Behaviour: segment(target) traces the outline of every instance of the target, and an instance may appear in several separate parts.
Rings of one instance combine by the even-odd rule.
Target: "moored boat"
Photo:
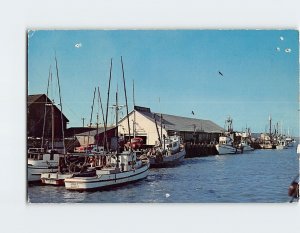
[[[74,177],[65,179],[65,185],[66,189],[71,190],[82,190],[101,189],[113,186],[116,186],[133,182],[146,178],[149,172],[150,164],[148,160],[140,160],[136,158],[136,153],[132,151],[125,151],[117,155],[113,155],[110,160],[111,160],[109,165],[99,170],[96,170],[96,175],[89,177],[83,177],[78,174]]]
[[[30,148],[28,151],[28,156],[27,173],[28,177],[27,178],[28,182],[36,182],[40,181],[41,175],[42,173],[49,172],[56,172],[58,171],[58,167],[59,157],[60,154],[53,150],[47,151],[49,152],[44,152],[44,148]]]
[[[148,159],[149,158],[151,168],[152,167],[164,167],[177,165],[179,163],[183,160],[186,154],[186,152],[183,145],[180,144],[180,137],[175,135],[176,136],[170,136],[166,139],[163,140],[163,147],[154,148],[149,151]]]
[[[219,138],[219,142],[216,146],[216,148],[218,152],[219,155],[228,154],[234,154],[238,153],[238,152],[237,148],[233,146],[233,141],[230,136],[220,136]]]

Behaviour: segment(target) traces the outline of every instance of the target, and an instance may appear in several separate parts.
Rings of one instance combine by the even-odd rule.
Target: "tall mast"
[[[46,121],[47,109],[48,95],[49,87],[49,83],[50,79],[52,79],[51,65],[50,64],[49,71],[47,86],[46,97],[45,101],[44,116],[43,128],[42,135],[42,141],[41,146],[43,149],[44,143],[45,127]]]
[[[136,124],[135,126],[136,122],[136,118],[135,105],[135,100],[134,85],[134,79],[133,82],[133,108],[134,106],[133,112],[134,116],[133,125],[133,136],[135,139],[136,135]]]
[[[102,118],[104,126],[104,133],[103,142],[103,146],[104,146],[106,142],[106,147],[108,150],[108,143],[106,135],[106,127],[107,127],[105,122],[104,113],[102,105],[101,95],[100,93],[100,89],[98,86],[98,96],[100,103],[101,110],[102,114]]]
[[[61,97],[60,82],[59,78],[58,69],[56,54],[55,55],[56,69],[57,77],[59,92],[60,105],[61,115],[61,121],[62,131],[63,145],[64,155],[66,152],[65,144],[64,129],[63,115],[62,102]]]
[[[272,123],[271,115],[269,115],[269,134],[271,140],[271,121]]]
[[[52,130],[52,141],[51,145],[52,143],[51,148],[53,151],[54,147],[54,140],[55,134],[54,136],[55,132],[55,129],[54,131],[55,126],[54,123],[55,125],[54,116],[54,100],[52,100],[51,109],[51,114]]]
[[[163,142],[164,145],[163,138],[163,132],[162,134],[163,129],[163,125],[162,120],[163,120],[162,115],[162,113],[160,113],[160,117],[161,129],[161,134],[160,132],[161,138],[161,144]]]
[[[95,87],[93,96],[93,100],[91,108],[90,122],[89,126],[88,141],[86,149],[86,153],[87,152],[89,144],[90,133],[91,129],[92,122],[93,110],[95,97],[96,87]]]
[[[118,113],[119,109],[118,102],[118,91],[117,89],[116,96],[116,105],[115,110],[116,108],[116,112],[115,116],[116,114],[116,120],[115,118],[116,122],[116,128],[115,135],[117,143],[117,155],[119,152],[119,145],[118,130]]]
[[[121,55],[122,72],[123,80],[124,89],[125,97],[126,104],[127,120],[128,125],[129,139],[129,143],[131,143],[130,137],[131,137],[130,128],[129,118],[128,107],[127,99],[126,88],[124,73],[124,70],[122,57]],[[130,151],[131,149],[131,144],[130,145]]]
[[[107,120],[108,120],[108,114],[109,100],[110,88],[111,80],[112,74],[111,76],[112,72],[112,58],[111,61],[110,70],[109,83],[107,95],[107,101],[106,114],[105,125],[104,123],[105,128],[105,132],[106,132]],[[104,135],[104,136],[107,142],[107,140],[106,133]],[[107,149],[108,151],[108,148]]]

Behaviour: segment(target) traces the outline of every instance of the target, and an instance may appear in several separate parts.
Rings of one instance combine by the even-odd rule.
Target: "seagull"
[[[280,40],[283,41],[284,39],[284,37],[282,36],[280,36]]]
[[[291,49],[290,48],[286,48],[285,51],[286,53],[290,53],[291,51]]]
[[[280,52],[280,48],[278,47],[275,49],[279,52]]]
[[[79,48],[83,45],[80,43],[79,43],[75,44],[76,49],[77,48]]]
[[[171,194],[167,193],[165,194],[166,198],[170,197],[170,195]]]
[[[222,76],[224,76],[219,70],[218,73]]]
[[[194,111],[192,111],[192,115],[194,115]]]

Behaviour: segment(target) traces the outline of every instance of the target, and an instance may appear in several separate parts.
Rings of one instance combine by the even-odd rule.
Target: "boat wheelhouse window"
[[[54,160],[54,154],[52,153],[50,153],[50,160]]]
[[[42,154],[38,154],[38,160],[43,160],[43,155]]]

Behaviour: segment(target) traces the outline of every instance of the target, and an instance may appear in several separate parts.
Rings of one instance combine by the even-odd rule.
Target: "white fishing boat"
[[[219,155],[228,154],[234,154],[238,153],[238,152],[237,148],[233,146],[233,141],[231,137],[229,136],[220,136],[219,138],[219,142],[216,146],[216,148],[218,152]]]
[[[104,167],[107,163],[107,155],[102,152],[98,153],[93,152],[95,153],[85,154],[80,153],[68,155],[66,159],[67,164],[65,164],[65,159],[61,157],[58,167],[58,171],[49,172],[45,172],[41,174],[41,180],[43,184],[46,184],[58,186],[64,185],[64,180],[67,178],[71,178],[77,175],[82,174],[87,175],[86,170],[98,170]]]
[[[240,144],[241,149],[242,147],[243,152],[252,151],[254,150],[254,147],[253,149],[247,141],[242,141]]]
[[[148,157],[150,162],[151,167],[162,167],[173,166],[181,162],[184,158],[186,154],[186,152],[183,145],[181,145],[181,141],[180,137],[175,135],[176,136],[170,136],[166,139],[163,140],[163,147],[153,148],[153,149],[149,151]]]
[[[96,170],[96,175],[88,177],[89,176],[83,177],[79,174],[76,175],[76,177],[64,179],[66,189],[71,190],[82,190],[101,189],[113,186],[116,186],[133,182],[146,178],[149,172],[150,164],[148,160],[140,160],[136,158],[136,153],[132,151],[125,151],[117,155],[111,156],[109,166],[103,168],[99,170]]]
[[[59,159],[60,154],[53,150],[47,151],[49,152],[44,152],[44,148],[30,148],[28,151],[27,178],[28,182],[35,182],[40,181],[41,177],[41,174],[47,172],[56,172],[58,171],[58,167]]]
[[[148,159],[138,159],[135,151],[133,151],[131,147],[126,151],[120,153],[118,131],[117,129],[116,134],[116,149],[115,153],[109,155],[108,162],[106,166],[98,170],[95,170],[95,174],[92,174],[87,176],[78,174],[74,177],[65,179],[65,185],[66,189],[71,190],[81,190],[102,189],[113,186],[123,185],[140,180],[146,178],[149,172],[150,163]],[[116,112],[116,125],[118,125],[118,112],[120,108],[118,104],[118,90],[116,93],[116,103],[113,107],[115,108]],[[123,67],[122,56],[121,58],[122,68],[124,88],[126,104],[127,114],[128,116],[128,107],[126,93],[124,73]],[[108,93],[106,115],[106,120],[107,118],[109,98],[109,88]],[[129,138],[130,142],[130,125],[128,119]],[[109,84],[110,88],[111,73],[110,72]],[[111,69],[112,67],[112,60],[111,62]]]
[[[251,133],[249,128],[246,128],[246,132],[243,132],[241,135],[241,141],[239,145],[239,147],[243,152],[252,151],[255,149],[253,148],[252,148],[250,144],[251,144]]]
[[[295,141],[295,139],[293,139],[290,137],[286,137],[285,140],[287,147],[294,147]]]
[[[28,156],[27,161],[27,182],[34,182],[41,181],[41,173],[50,173],[57,172],[59,163],[60,155],[66,154],[65,153],[64,130],[62,126],[62,138],[63,150],[55,148],[55,126],[54,105],[54,101],[48,102],[48,93],[50,80],[52,83],[52,75],[51,68],[50,66],[49,73],[47,90],[46,101],[45,99],[44,119],[42,141],[40,148],[29,148],[27,156]],[[48,149],[48,145],[44,145],[44,137],[46,122],[46,117],[47,113],[46,108],[50,106],[51,110],[51,149]],[[62,108],[61,97],[59,102],[60,109],[62,115]],[[57,79],[59,84],[58,69],[57,71]],[[57,69],[57,61],[55,56],[56,68]],[[60,87],[58,84],[59,92],[60,94]],[[63,118],[61,118],[61,119],[63,123]]]
[[[277,142],[276,149],[280,150],[283,149],[287,149],[288,147],[288,142],[287,144],[286,140],[282,139],[279,139]]]

